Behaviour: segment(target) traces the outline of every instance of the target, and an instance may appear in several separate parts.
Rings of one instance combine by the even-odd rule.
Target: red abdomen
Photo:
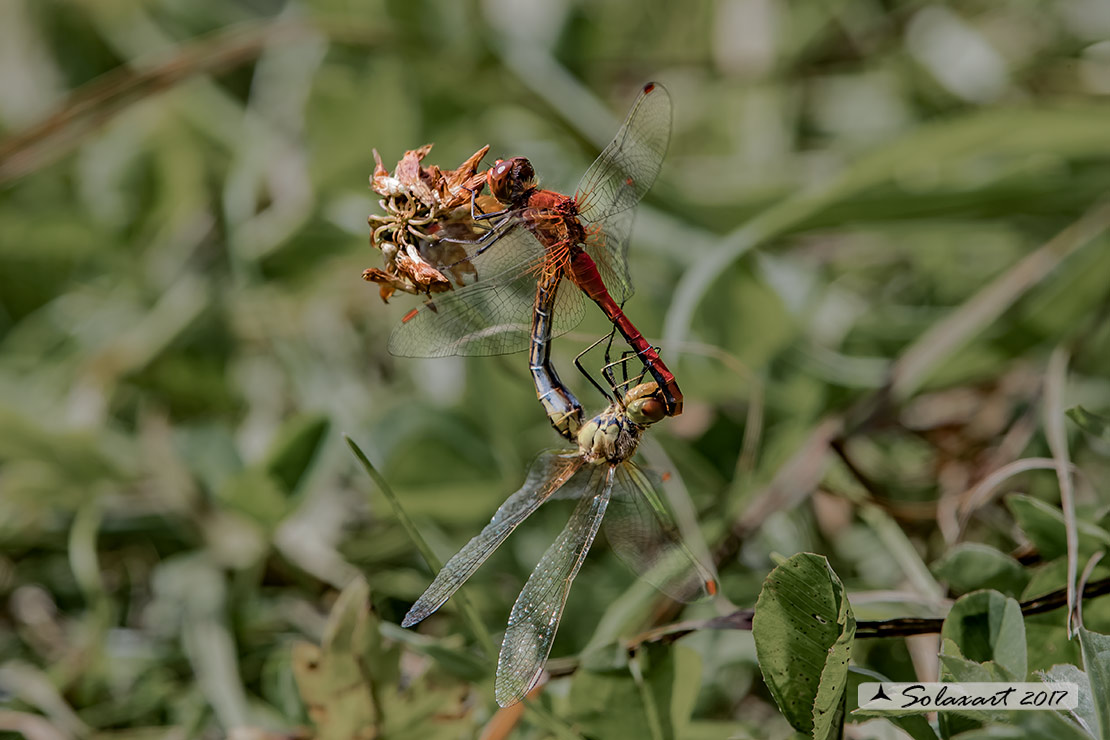
[[[683,396],[674,377],[655,350],[628,318],[621,307],[609,293],[592,258],[584,250],[576,249],[570,258],[567,268],[570,277],[586,295],[598,305],[636,353],[664,394],[668,416],[675,416],[681,413]]]

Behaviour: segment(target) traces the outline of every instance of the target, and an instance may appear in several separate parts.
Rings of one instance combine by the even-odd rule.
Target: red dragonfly
[[[545,300],[554,307],[550,319],[552,335],[559,335],[575,327],[584,315],[583,294],[596,303],[626,340],[661,389],[666,416],[682,413],[682,394],[675,379],[656,351],[626,316],[621,306],[633,294],[626,257],[634,207],[657,178],[670,139],[671,101],[665,89],[657,83],[646,83],[616,136],[584,174],[573,197],[537,187],[532,163],[522,157],[496,161],[483,178],[504,210],[488,213],[473,213],[476,223],[489,222],[489,231],[476,241],[461,243],[467,256],[449,264],[435,264],[443,272],[475,279],[456,290],[439,296],[407,314],[390,336],[389,349],[395,355],[425,357],[491,355],[520,351],[530,346],[533,316]],[[562,277],[579,289],[562,289]],[[453,269],[466,262],[468,270]]]

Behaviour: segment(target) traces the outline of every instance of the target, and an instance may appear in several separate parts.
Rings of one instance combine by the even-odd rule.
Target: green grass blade
[[[348,435],[344,435],[344,439],[363,468],[386,498],[404,529],[433,572],[437,572],[442,568],[442,564],[423,537],[386,480],[376,469],[356,443]],[[481,645],[485,655],[492,658],[497,652],[490,634],[482,622],[476,609],[463,592],[459,591],[454,596],[459,605],[462,616],[472,634]]]

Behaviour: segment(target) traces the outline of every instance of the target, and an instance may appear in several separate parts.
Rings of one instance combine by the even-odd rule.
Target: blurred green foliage
[[[671,148],[662,177],[639,210],[631,260],[637,290],[628,314],[662,346],[687,395],[685,414],[652,430],[651,465],[674,468],[673,501],[695,542],[718,555],[724,599],[751,606],[776,558],[807,550],[827,554],[859,619],[944,615],[949,597],[986,585],[1023,599],[1064,587],[1063,560],[1026,570],[1061,553],[1060,482],[1044,464],[1005,476],[1013,462],[1054,456],[1044,430],[1079,403],[1085,430],[1110,409],[1110,211],[1110,15],[1104,2],[774,3],[769,0],[527,0],[234,0],[8,0],[0,5],[0,687],[5,730],[40,739],[215,735],[322,727],[303,643],[361,645],[382,693],[360,709],[385,736],[470,737],[489,722],[519,723],[518,737],[617,737],[678,727],[686,738],[790,736],[761,676],[748,632],[698,630],[673,648],[646,647],[641,661],[556,679],[526,714],[493,718],[491,668],[451,602],[415,633],[394,626],[431,578],[413,543],[340,440],[344,432],[360,442],[441,559],[455,551],[517,486],[533,455],[557,442],[536,402],[523,356],[425,361],[389,357],[388,330],[414,303],[399,295],[385,306],[359,273],[380,260],[367,244],[373,147],[390,163],[421,143],[436,142],[428,161],[451,168],[487,142],[496,156],[527,154],[549,187],[567,191],[611,135],[640,83],[662,80],[677,106]],[[679,617],[599,544],[577,579],[554,650],[555,664]],[[498,633],[526,576],[566,519],[555,506],[516,532],[466,589],[488,631]],[[1107,441],[1068,423],[1064,441],[1073,464],[1084,555],[1105,546]],[[1026,620],[1030,670],[1080,659],[1060,610]],[[898,681],[914,677],[922,656],[906,640],[856,640],[852,658]],[[556,361],[581,398],[602,403],[568,363],[605,325],[598,315],[556,346]],[[338,595],[363,575],[373,610]],[[709,619],[728,604],[688,606],[682,618]],[[1106,633],[1108,611],[1091,603],[1086,625]],[[982,581],[958,569],[972,542]],[[1066,353],[1067,373],[1047,374],[1052,351]],[[968,504],[970,492],[1000,470],[999,479]]]

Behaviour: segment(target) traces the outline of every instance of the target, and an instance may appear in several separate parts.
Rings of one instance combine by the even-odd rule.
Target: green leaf
[[[942,680],[951,680],[957,682],[992,682],[1013,680],[997,664],[989,661],[985,662],[976,662],[965,657],[956,643],[950,639],[944,638],[939,656]]]
[[[1079,637],[1082,648],[1084,666],[1090,685],[1091,695],[1096,698],[1096,704],[1099,726],[1096,731],[1099,737],[1104,739],[1110,737],[1110,635],[1095,633],[1080,627]]]
[[[682,740],[721,740],[721,738],[746,738],[753,737],[751,727],[738,721],[717,721],[699,720],[690,723]]]
[[[1078,688],[1078,707],[1074,710],[1053,710],[1054,713],[1060,714],[1066,717],[1073,712],[1087,727],[1096,732],[1099,725],[1098,710],[1087,674],[1076,665],[1068,664],[1055,665],[1043,673],[1043,679],[1047,682],[1069,682],[1076,683]]]
[[[1023,681],[1027,673],[1027,657],[1023,616],[1018,602],[995,591],[985,590],[966,595],[957,600],[944,621],[941,634],[946,646],[949,640],[959,651],[959,657],[981,664],[992,663],[1001,669],[1005,678],[999,680]]]
[[[987,588],[996,590],[1008,596],[1016,597],[1020,595],[1030,577],[1026,569],[1013,558],[990,546],[977,543],[961,543],[947,552],[932,568],[937,577],[948,582],[950,589],[960,594]]]
[[[670,652],[674,662],[674,677],[670,711],[676,737],[684,738],[694,710],[701,685],[702,667],[701,655],[696,651],[681,645],[672,645]]]
[[[987,726],[960,733],[957,740],[1030,740],[1034,739],[1069,740],[1092,740],[1091,736],[1086,733],[1073,722],[1054,712],[1024,711],[1012,711],[1001,721]],[[944,712],[941,719],[953,713]]]
[[[330,425],[328,418],[324,416],[304,414],[293,418],[285,422],[276,435],[265,457],[263,466],[277,481],[288,496],[294,494],[310,467],[325,439]]]
[[[1052,560],[1066,554],[1066,531],[1062,510],[1030,496],[1016,494],[1007,497],[1006,502],[1022,530],[1034,544],[1045,560]],[[1110,533],[1089,521],[1078,519],[1076,525],[1079,552],[1080,556],[1087,556],[1110,547]]]
[[[1071,720],[1060,713],[1022,710],[996,711],[972,710],[954,710],[939,713],[938,718],[943,737],[951,737],[958,734],[960,740],[968,738],[1012,738],[1018,740],[1029,738],[1051,738],[1055,740],[1092,740],[1089,736]],[[951,641],[946,640],[943,649],[946,654],[941,657],[942,679],[965,682],[998,682],[1008,680],[994,663],[978,664],[956,656],[959,651]],[[984,726],[979,723],[984,722],[990,723]]]
[[[766,683],[784,715],[794,728],[819,739],[836,736],[847,683],[848,661],[856,624],[842,585],[824,557],[802,552],[789,558],[767,576],[755,608],[753,632],[759,664]]]
[[[1110,418],[1087,410],[1081,406],[1075,406],[1066,411],[1067,416],[1084,431],[1094,436],[1110,441]]]

